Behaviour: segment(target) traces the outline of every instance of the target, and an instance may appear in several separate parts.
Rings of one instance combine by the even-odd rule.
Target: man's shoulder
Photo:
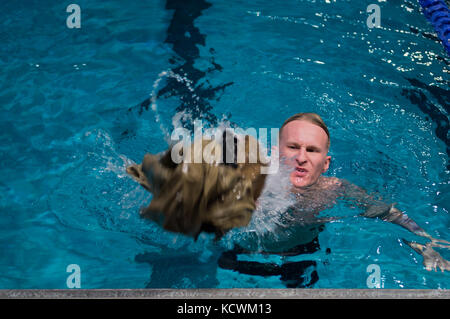
[[[342,186],[345,182],[345,181],[336,177],[324,177],[324,179],[323,181],[326,186]]]

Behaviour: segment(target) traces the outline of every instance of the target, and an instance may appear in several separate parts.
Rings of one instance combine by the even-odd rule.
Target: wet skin
[[[301,192],[309,188],[317,183],[320,176],[328,170],[331,158],[328,154],[328,136],[322,128],[309,122],[302,120],[296,120],[287,124],[282,130],[280,138],[280,157],[285,165],[291,166],[293,170],[290,176],[290,180],[296,191]]]

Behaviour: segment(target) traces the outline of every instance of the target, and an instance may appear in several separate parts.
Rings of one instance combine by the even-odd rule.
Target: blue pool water
[[[240,287],[285,288],[278,276],[252,276],[218,268],[217,261],[221,253],[229,248],[230,235],[217,244],[204,234],[195,242],[190,238],[166,232],[150,222],[139,218],[139,208],[149,203],[151,195],[125,175],[125,166],[133,161],[140,162],[146,152],[157,153],[167,148],[163,129],[172,130],[172,119],[177,112],[190,112],[191,116],[213,124],[225,119],[241,127],[278,128],[288,116],[298,112],[318,112],[330,128],[332,164],[327,175],[346,179],[381,195],[398,206],[435,238],[450,240],[449,147],[449,58],[415,1],[380,1],[381,23],[380,28],[368,29],[366,7],[373,2],[300,0],[272,1],[203,0],[193,1],[81,1],[81,29],[69,29],[66,25],[66,4],[52,1],[1,2],[0,7],[1,38],[0,143],[1,148],[0,219],[0,288],[67,288],[67,265],[78,264],[81,271],[81,288],[225,288]],[[367,288],[368,266],[374,263],[380,267],[381,283],[384,288],[450,288],[449,273],[425,271],[419,255],[402,243],[401,238],[427,242],[398,226],[377,220],[349,217],[327,225],[319,236],[320,250],[297,259],[316,261],[319,279],[313,288]],[[341,204],[328,211],[330,215],[356,215]],[[281,263],[280,258],[273,256],[250,256],[262,262]],[[441,255],[450,260],[450,251],[441,249]],[[152,112],[151,101],[158,109]]]

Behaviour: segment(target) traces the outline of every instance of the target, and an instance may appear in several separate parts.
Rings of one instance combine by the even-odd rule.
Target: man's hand
[[[433,241],[425,245],[414,242],[410,242],[403,239],[405,243],[417,252],[422,255],[424,259],[423,264],[428,271],[432,270],[437,271],[437,268],[440,268],[443,273],[445,270],[450,271],[450,262],[444,259],[439,253],[435,251],[432,247],[437,247],[450,249],[450,246],[441,245],[436,242],[440,242],[449,243],[449,242],[442,240],[438,240],[433,238]]]
[[[444,243],[442,244],[450,245],[450,242],[442,239],[437,239],[432,237],[432,236],[425,232],[422,233],[417,233],[417,235],[427,238],[432,241],[431,242],[430,245],[433,247],[438,247],[450,249],[450,246],[441,245],[438,243]]]

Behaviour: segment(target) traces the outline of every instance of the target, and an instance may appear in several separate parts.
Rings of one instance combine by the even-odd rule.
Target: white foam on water
[[[288,213],[289,208],[295,205],[297,202],[291,191],[290,173],[292,169],[280,163],[278,171],[273,174],[267,175],[265,185],[262,193],[257,202],[257,208],[253,213],[252,218],[248,226],[232,230],[225,236],[222,242],[227,248],[231,248],[232,245],[236,243],[252,251],[265,251],[270,247],[290,240],[291,233],[289,227],[296,222],[295,218]]]

